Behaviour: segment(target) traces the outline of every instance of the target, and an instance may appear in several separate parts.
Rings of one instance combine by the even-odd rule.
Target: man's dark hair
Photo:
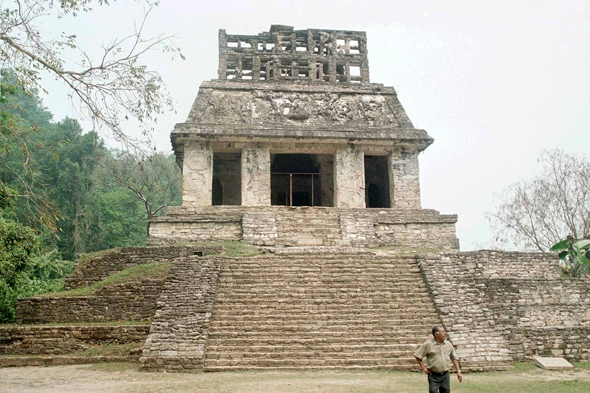
[[[437,325],[435,325],[434,327],[433,325],[432,332],[433,337],[437,332],[441,330],[441,326]]]

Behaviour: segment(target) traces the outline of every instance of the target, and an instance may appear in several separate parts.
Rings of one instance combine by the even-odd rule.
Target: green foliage
[[[61,292],[49,293],[44,294],[44,296],[59,297],[89,296],[93,294],[98,290],[102,288],[114,286],[114,285],[140,281],[148,278],[155,279],[163,279],[167,276],[170,266],[168,263],[150,263],[135,266],[113,274],[105,279],[86,287],[83,287]]]
[[[557,243],[551,247],[551,252],[558,252],[561,264],[563,274],[572,277],[584,277],[589,275],[590,269],[590,239],[588,238],[575,240],[573,236],[568,236],[567,238]]]
[[[56,250],[46,253],[41,252],[38,237],[33,229],[18,223],[8,221],[0,217],[0,322],[11,322],[15,320],[16,302],[18,297],[32,296],[43,292],[63,290],[65,278],[72,270],[74,262],[61,260]]]

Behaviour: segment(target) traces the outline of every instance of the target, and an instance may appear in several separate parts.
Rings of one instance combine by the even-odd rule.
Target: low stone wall
[[[241,215],[218,216],[204,215],[202,216],[178,216],[158,217],[156,221],[150,223],[149,245],[160,245],[174,243],[191,241],[195,242],[214,241],[225,241],[240,240],[242,237],[242,219]]]
[[[215,299],[215,295],[220,268],[220,258],[202,258],[186,257],[175,260],[172,266],[160,298],[158,302],[158,311],[151,327],[150,333],[143,347],[143,353],[140,359],[142,370],[155,371],[202,371],[204,366],[204,355],[209,329],[209,323]]]
[[[511,353],[515,361],[520,361],[531,360],[535,356],[563,357],[571,361],[582,361],[586,362],[590,361],[590,326],[567,328],[569,327],[546,327],[530,329],[531,328],[517,328],[511,329],[508,338],[510,345]]]
[[[564,356],[572,361],[587,361],[589,354],[587,349],[590,342],[589,330],[590,322],[590,287],[586,280],[561,278],[557,258],[554,254],[487,251],[478,252],[431,254],[418,256],[423,275],[442,321],[465,364],[472,370],[494,370],[504,368],[510,361],[527,359],[550,352]],[[569,332],[574,333],[574,339],[561,341]]]
[[[94,283],[103,280],[114,273],[137,265],[156,262],[166,262],[181,256],[196,255],[204,256],[221,252],[221,246],[162,246],[158,247],[131,247],[115,249],[106,251],[92,258],[76,262],[75,270],[67,279],[65,285],[66,290],[92,285]]]
[[[145,321],[153,319],[156,309],[156,304],[162,290],[164,280],[147,279],[140,281],[106,287],[101,289],[91,296],[69,297],[38,297],[18,299],[17,304],[17,324],[25,324],[59,323],[82,322],[123,321]]]
[[[457,215],[442,215],[435,210],[423,209],[363,209],[315,207],[297,207],[293,208],[280,206],[253,207],[235,206],[207,206],[196,209],[184,206],[169,207],[168,217],[155,217],[150,223],[150,236],[149,241],[151,245],[190,240],[206,241],[225,240],[244,240],[258,245],[309,246],[353,246],[357,247],[396,246],[402,248],[423,249],[425,246],[439,250],[451,251],[460,249],[455,230]]]
[[[108,326],[36,326],[0,325],[0,355],[55,355],[68,354],[85,350],[92,346],[106,344],[123,344],[137,342],[139,347],[147,337],[150,329],[149,325]]]

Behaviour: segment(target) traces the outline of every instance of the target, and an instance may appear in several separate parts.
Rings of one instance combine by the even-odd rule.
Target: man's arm
[[[457,371],[457,377],[460,383],[461,381],[462,383],[462,374],[459,365],[458,361],[455,359],[453,359],[452,362],[454,366]]]
[[[424,373],[429,374],[430,374],[430,370],[423,364],[422,359],[419,358],[415,356],[415,358],[420,367]]]

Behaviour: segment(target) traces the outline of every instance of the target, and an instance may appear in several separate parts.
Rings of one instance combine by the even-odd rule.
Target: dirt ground
[[[159,373],[147,373],[138,371],[136,364],[112,364],[47,367],[25,367],[0,369],[0,392],[53,392],[58,393],[79,392],[208,392],[270,393],[313,392],[425,392],[427,384],[425,374],[378,371],[349,372],[345,371],[299,372],[244,372],[189,374]],[[503,392],[590,392],[590,369],[577,369],[570,371],[547,371],[538,369],[531,365],[509,372],[464,374],[464,383],[459,384],[454,374],[452,376],[453,393],[497,391],[500,385]]]

